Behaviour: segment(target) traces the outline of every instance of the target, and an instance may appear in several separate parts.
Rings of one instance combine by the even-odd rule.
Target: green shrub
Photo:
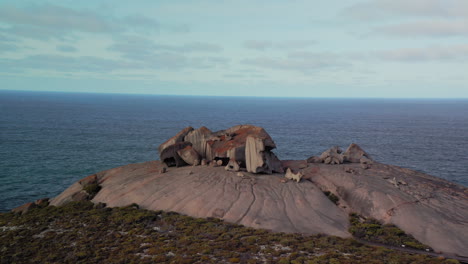
[[[323,193],[328,197],[330,201],[331,201],[335,204],[338,205],[339,201],[339,197],[338,197],[334,194],[329,191],[324,191]]]
[[[360,239],[383,244],[395,246],[399,246],[404,245],[408,247],[422,250],[426,249],[430,249],[430,247],[419,242],[412,236],[406,233],[395,225],[388,224],[382,225],[378,220],[370,218],[366,219],[354,213],[349,215],[350,219],[350,224],[349,232],[354,236]]]
[[[89,194],[90,198],[89,197],[90,201],[101,189],[101,186],[99,184],[95,183],[91,183],[84,186],[83,189],[85,191]]]

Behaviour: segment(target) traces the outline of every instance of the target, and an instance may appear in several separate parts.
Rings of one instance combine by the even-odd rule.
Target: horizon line
[[[216,97],[245,98],[260,98],[283,99],[388,99],[429,100],[467,100],[468,97],[319,97],[305,96],[301,97],[297,96],[254,96],[232,95],[201,95],[179,94],[167,94],[145,93],[118,92],[93,92],[71,91],[62,91],[40,90],[22,90],[0,89],[0,92],[25,92],[48,93],[78,94],[86,94],[109,95],[136,95],[159,96],[189,97]]]

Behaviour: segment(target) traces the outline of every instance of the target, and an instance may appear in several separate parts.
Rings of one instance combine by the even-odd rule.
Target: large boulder
[[[372,160],[369,154],[364,151],[360,146],[354,143],[352,143],[347,149],[344,153],[343,155],[346,162],[355,163],[368,163]]]
[[[274,142],[267,132],[263,128],[250,125],[238,125],[225,130],[215,132],[211,132],[208,128],[204,127],[195,130],[190,127],[186,128],[164,143],[159,146],[160,158],[167,166],[179,166],[193,163],[182,158],[182,152],[190,154],[190,159],[194,159],[194,152],[188,150],[182,150],[188,146],[186,145],[181,149],[180,144],[185,143],[189,143],[194,151],[199,155],[199,160],[222,160],[222,165],[226,165],[230,160],[236,160],[241,168],[246,168],[248,172],[261,173],[283,172],[281,163],[277,157],[272,151],[276,146]]]
[[[161,144],[158,148],[158,150],[160,154],[168,147],[177,143],[182,142],[183,142],[186,135],[190,132],[194,130],[192,127],[187,127],[185,128],[179,132],[174,136],[169,139],[165,142]]]
[[[194,165],[195,166],[200,165],[200,160],[201,162],[200,155],[194,149],[191,145],[189,145],[184,148],[177,151],[177,153],[183,161],[190,165]]]
[[[193,145],[189,142],[179,142],[164,148],[164,150],[160,153],[160,157],[161,161],[165,163],[168,167],[174,166],[179,167],[187,164],[180,156],[178,153],[181,149],[182,150],[188,146],[189,146]]]
[[[207,149],[207,142],[212,136],[212,131],[207,128],[203,126],[199,128],[191,131],[185,136],[183,141],[187,142],[191,142],[192,144],[193,149],[199,154],[204,157],[206,157]]]

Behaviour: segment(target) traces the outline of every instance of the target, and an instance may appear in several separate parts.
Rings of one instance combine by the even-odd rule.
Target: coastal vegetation
[[[420,250],[426,250],[433,251],[429,246],[423,244],[410,235],[405,233],[405,232],[396,226],[391,224],[383,224],[379,221],[375,219],[371,218],[365,218],[357,214],[353,213],[350,216],[350,226],[349,230],[352,235],[357,238],[368,241],[387,245],[401,247],[399,246],[412,248]]]
[[[0,214],[0,263],[188,263],[315,263],[414,263],[458,263],[457,261],[434,258],[422,255],[413,255],[380,247],[367,246],[352,239],[344,239],[332,236],[274,233],[266,230],[250,228],[213,218],[204,219],[191,217],[172,212],[141,210],[136,204],[119,208],[96,207],[92,202],[82,202],[72,202],[60,207],[50,206],[42,208],[34,208],[25,214],[5,213]],[[366,232],[372,228],[363,228]],[[355,222],[355,215],[350,219]]]

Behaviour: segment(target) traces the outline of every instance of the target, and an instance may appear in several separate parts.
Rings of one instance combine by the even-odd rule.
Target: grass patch
[[[367,241],[380,243],[393,246],[399,246],[405,245],[405,247],[408,247],[421,250],[432,249],[428,246],[421,243],[412,236],[406,233],[402,230],[396,226],[391,224],[381,224],[378,220],[370,218],[366,219],[354,213],[350,214],[350,221],[351,225],[349,229],[350,233],[354,236]]]
[[[61,207],[49,206],[41,209],[36,208],[23,215],[8,213],[0,213],[0,263],[295,263],[343,263],[405,263],[422,264],[451,263],[446,261],[421,255],[412,255],[379,247],[368,247],[354,240],[322,235],[309,236],[297,234],[274,233],[264,230],[250,228],[212,218],[198,219],[172,212],[140,210],[135,206],[116,208],[93,208],[92,202],[73,202]]]

